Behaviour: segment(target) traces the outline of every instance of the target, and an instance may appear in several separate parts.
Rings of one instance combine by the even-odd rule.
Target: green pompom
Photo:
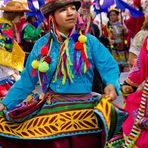
[[[43,61],[45,62],[39,63],[38,70],[41,72],[47,72],[49,70],[49,66],[47,62]]]

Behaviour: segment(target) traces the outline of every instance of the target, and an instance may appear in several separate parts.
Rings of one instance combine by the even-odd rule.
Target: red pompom
[[[83,50],[83,44],[79,42],[76,42],[75,45],[75,49],[78,50]]]
[[[46,55],[48,54],[48,48],[45,46],[44,45],[41,49],[41,55],[45,56]]]
[[[52,61],[52,60],[49,56],[45,58],[44,61],[46,61],[49,65]]]

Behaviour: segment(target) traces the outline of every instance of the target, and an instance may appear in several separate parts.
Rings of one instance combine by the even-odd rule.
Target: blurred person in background
[[[23,70],[24,66],[23,67],[24,63],[25,54],[17,42],[17,30],[15,24],[16,23],[18,23],[20,16],[21,18],[24,14],[24,12],[29,12],[29,9],[26,9],[21,2],[13,1],[11,1],[7,3],[6,6],[1,7],[0,10],[3,11],[3,18],[0,18],[0,98],[3,99],[7,93],[10,88],[19,77],[19,72],[21,72]]]
[[[128,28],[131,40],[132,39],[133,39],[135,35],[139,32],[142,26],[145,19],[145,17],[144,16],[136,17],[131,16],[130,12],[129,14],[129,18],[127,19],[125,19],[125,23],[127,28]],[[140,12],[144,12],[143,9],[143,8],[141,4],[141,0],[133,0],[132,3],[133,7],[137,10],[142,11]]]
[[[144,39],[148,34],[148,15],[147,17],[146,15],[145,20],[142,27],[140,31],[136,34],[131,42],[131,45],[129,51],[129,58],[128,60],[129,62],[131,68],[137,60],[138,56],[139,56],[140,50],[142,46]]]
[[[36,17],[34,16],[27,16],[26,21],[27,22],[23,25],[21,33],[21,43],[22,47],[26,54],[26,56],[25,60],[26,58],[25,62],[27,60],[28,56],[30,53],[36,41],[37,40],[41,37],[41,33],[43,29],[44,31],[44,25],[42,23],[36,27],[35,28]]]
[[[119,15],[120,13],[118,9],[116,8],[110,8],[108,12],[108,16],[109,20],[105,26],[103,28],[103,32],[104,36],[106,36],[109,40],[109,48],[112,55],[118,63],[121,72],[127,71],[126,70],[128,66],[127,62],[128,58],[128,45],[126,37],[128,34],[128,30],[125,25],[121,22],[120,23]]]

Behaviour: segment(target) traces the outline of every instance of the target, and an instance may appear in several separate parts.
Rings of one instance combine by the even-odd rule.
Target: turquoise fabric
[[[118,65],[108,50],[99,42],[97,38],[89,34],[87,34],[87,49],[88,59],[91,64],[91,68],[86,72],[86,74],[83,73],[83,63],[81,67],[81,74],[77,75],[75,70],[72,67],[74,77],[73,81],[75,81],[73,83],[69,83],[68,79],[65,85],[62,85],[61,81],[63,80],[59,79],[54,83],[53,84],[55,70],[57,65],[59,56],[60,44],[57,40],[58,39],[54,38],[50,54],[52,61],[49,67],[47,74],[46,88],[50,87],[54,92],[59,93],[75,94],[84,93],[90,93],[92,90],[92,83],[94,74],[93,70],[95,65],[101,76],[104,83],[107,84],[113,84],[119,94],[120,86],[120,85],[118,81],[119,79],[119,70]],[[27,61],[25,68],[21,74],[21,78],[14,84],[12,88],[9,92],[5,99],[2,100],[2,103],[6,106],[8,110],[11,110],[15,106],[25,99],[35,88],[35,86],[38,81],[38,76],[33,77],[30,75],[32,71],[32,67],[31,64],[33,60],[37,59],[37,58],[40,53],[40,51],[41,47],[45,45],[49,38],[49,34],[47,34],[38,40],[37,40],[31,53]],[[70,57],[73,62],[74,59],[74,46],[75,42],[72,37],[69,42],[69,45]],[[80,55],[80,51],[77,56],[77,60],[79,60]]]

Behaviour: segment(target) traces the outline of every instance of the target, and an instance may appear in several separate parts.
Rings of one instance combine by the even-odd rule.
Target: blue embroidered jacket
[[[50,53],[50,56],[52,60],[51,64],[49,65],[49,69],[47,73],[46,72],[47,75],[46,88],[50,87],[54,92],[60,93],[71,94],[90,93],[92,90],[92,85],[94,73],[93,70],[95,65],[100,74],[104,83],[107,84],[113,84],[115,87],[118,93],[119,93],[120,86],[118,81],[119,79],[119,70],[118,65],[108,50],[99,42],[97,38],[89,34],[87,34],[87,44],[86,42],[88,59],[91,64],[91,67],[84,75],[83,70],[83,64],[81,67],[81,72],[78,76],[75,71],[72,67],[73,76],[74,74],[73,83],[69,83],[68,79],[64,85],[62,85],[62,78],[59,79],[55,82],[53,82],[54,78],[55,70],[58,62],[59,56],[60,44],[55,37],[55,39],[54,39]],[[26,98],[31,92],[31,91],[35,89],[36,84],[38,81],[38,76],[31,76],[32,68],[31,64],[33,60],[37,59],[38,55],[39,57],[41,47],[45,45],[49,38],[49,34],[47,34],[38,40],[37,40],[31,53],[27,61],[25,68],[21,74],[21,78],[17,81],[9,91],[7,95],[2,101],[2,103],[6,106],[8,110],[10,110]],[[73,38],[71,38],[69,42],[69,47],[70,57],[73,63],[74,59],[74,48],[75,42]],[[79,60],[80,54],[79,52],[76,59]]]

